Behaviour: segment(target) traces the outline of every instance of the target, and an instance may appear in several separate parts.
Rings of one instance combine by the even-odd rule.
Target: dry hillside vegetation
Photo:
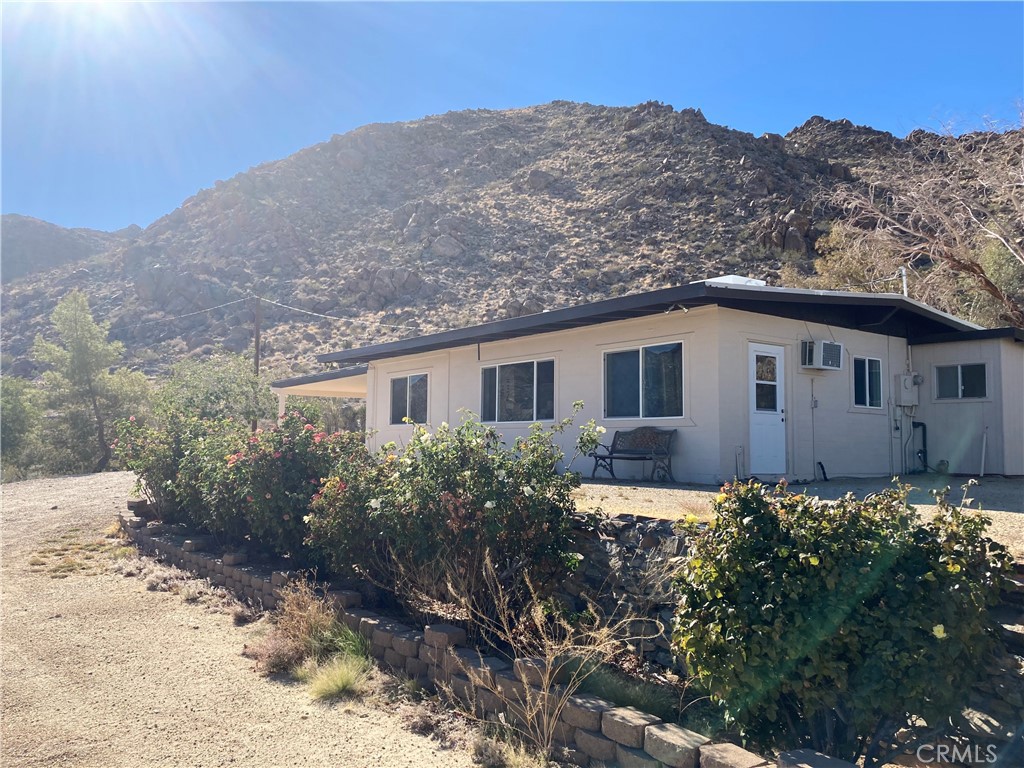
[[[627,109],[558,102],[516,110],[455,112],[407,123],[368,125],[205,189],[140,233],[128,233],[103,253],[4,283],[3,316],[8,371],[25,376],[36,372],[28,351],[58,299],[74,287],[90,294],[97,317],[111,320],[113,337],[126,342],[133,364],[156,373],[181,356],[206,354],[219,344],[238,352],[251,345],[252,312],[244,302],[192,315],[255,294],[315,315],[265,304],[263,348],[272,366],[297,372],[311,370],[313,354],[348,344],[386,340],[733,273],[774,280],[785,264],[809,270],[816,242],[837,212],[814,206],[821,193],[841,183],[861,185],[898,173],[921,136],[905,140],[865,127],[814,117],[785,136],[756,136],[708,122],[700,112],[651,102]],[[1004,158],[1019,151],[1019,132],[992,135],[992,158]],[[33,242],[34,255],[46,249]]]

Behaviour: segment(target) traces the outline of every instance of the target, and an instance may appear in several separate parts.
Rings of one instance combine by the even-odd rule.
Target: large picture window
[[[854,377],[854,405],[859,407],[882,408],[882,396],[881,389],[882,385],[881,364],[881,359],[853,357]]]
[[[390,425],[403,424],[406,418],[417,424],[423,424],[427,422],[428,390],[428,374],[416,374],[391,379]]]
[[[513,363],[483,368],[481,374],[481,419],[485,422],[529,422],[554,419],[554,360]]]
[[[986,365],[982,364],[970,364],[943,366],[936,366],[936,399],[987,398]]]
[[[608,352],[604,355],[605,394],[604,413],[606,418],[657,418],[682,417],[683,408],[682,342],[645,346],[636,349]]]

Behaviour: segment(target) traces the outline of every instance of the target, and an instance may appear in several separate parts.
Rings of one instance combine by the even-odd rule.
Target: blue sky
[[[815,114],[872,126],[901,136],[918,127],[975,129],[988,117],[1008,124],[1018,120],[1024,93],[1024,3],[548,3],[370,4],[346,3],[21,4],[2,3],[2,209],[70,226],[115,229],[134,223],[146,226],[203,187],[367,123],[410,120],[451,110],[526,106],[558,99],[622,106],[652,100],[701,109],[709,120],[756,134],[788,131]]]

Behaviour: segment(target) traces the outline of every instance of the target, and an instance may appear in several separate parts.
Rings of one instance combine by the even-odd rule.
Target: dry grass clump
[[[447,708],[436,698],[429,698],[413,703],[409,703],[399,706],[397,710],[405,729],[422,736],[426,736],[437,742],[443,749],[467,748],[475,735],[471,731],[470,722],[467,718],[452,710]]]
[[[368,658],[346,654],[339,654],[318,668],[312,674],[309,681],[311,695],[318,700],[328,700],[365,693],[365,685],[369,679],[372,667]]]
[[[232,614],[243,612],[249,616],[253,616],[253,609],[240,603],[228,590],[212,585],[208,579],[198,579],[188,572],[172,566],[165,565],[151,558],[139,556],[137,550],[126,547],[118,549],[129,549],[134,553],[130,555],[123,553],[110,564],[110,570],[126,577],[134,577],[142,580],[148,591],[165,592],[178,595],[187,602],[203,605],[213,611]]]
[[[526,746],[514,740],[507,740],[507,734],[497,738],[482,732],[472,744],[472,758],[475,763],[485,768],[547,768],[550,763]]]
[[[268,633],[246,649],[245,654],[256,661],[257,668],[262,674],[291,673],[299,679],[308,679],[312,684],[321,672],[327,678],[332,659],[349,657],[365,661],[369,655],[368,642],[339,621],[331,605],[317,593],[313,585],[305,581],[295,581],[283,590],[279,607],[273,617],[273,625]],[[341,681],[347,674],[339,669],[333,672],[335,681]],[[304,665],[308,660],[314,668]]]
[[[58,579],[68,578],[71,574],[96,575],[104,571],[105,555],[117,559],[125,557],[125,548],[121,543],[121,539],[108,528],[103,537],[90,540],[83,540],[81,528],[72,528],[60,534],[58,538],[48,540],[42,548],[32,554],[28,562],[30,571],[34,573],[48,573],[51,578]]]
[[[593,674],[614,659],[627,643],[651,639],[647,634],[637,634],[638,616],[624,604],[612,615],[604,614],[598,605],[590,602],[588,611],[579,615],[566,615],[538,596],[530,580],[526,582],[531,598],[522,609],[504,587],[490,559],[484,563],[484,590],[470,591],[453,584],[452,592],[461,598],[460,608],[486,640],[509,657],[527,661],[531,683],[521,694],[509,696],[499,693],[510,716],[505,729],[495,735],[510,745],[511,755],[537,761],[526,765],[544,765],[556,752],[560,716],[570,697],[579,691]],[[489,686],[485,676],[471,664],[462,670],[472,685],[467,716],[479,718],[475,698],[475,689]],[[456,698],[454,691],[448,690],[449,698]],[[509,765],[525,765],[518,761]]]

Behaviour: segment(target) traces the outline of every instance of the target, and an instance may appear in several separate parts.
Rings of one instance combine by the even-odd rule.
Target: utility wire
[[[376,321],[357,319],[359,318],[340,318],[326,315],[282,304],[263,297],[258,297],[263,301],[282,308],[316,317],[331,320],[361,323],[367,325],[374,325],[387,328],[397,329],[422,330],[417,326],[394,324],[389,324]],[[258,298],[254,296],[250,298]]]
[[[178,320],[202,314],[251,300],[258,299],[267,303],[284,309],[319,318],[339,322],[359,323],[364,325],[395,329],[420,331],[419,327],[410,325],[385,323],[372,320],[365,320],[358,318],[341,318],[307,310],[277,302],[264,297],[249,293],[246,297],[178,316],[149,321],[145,321],[125,326],[118,326],[111,330],[120,332],[155,324],[168,324]],[[122,294],[113,296],[101,305],[110,304]]]
[[[111,330],[115,331],[128,330],[143,326],[161,323],[170,323],[177,320],[205,313],[247,301],[250,297],[235,300],[223,304],[170,318],[166,318],[158,320],[146,321],[128,326],[119,326]]]

